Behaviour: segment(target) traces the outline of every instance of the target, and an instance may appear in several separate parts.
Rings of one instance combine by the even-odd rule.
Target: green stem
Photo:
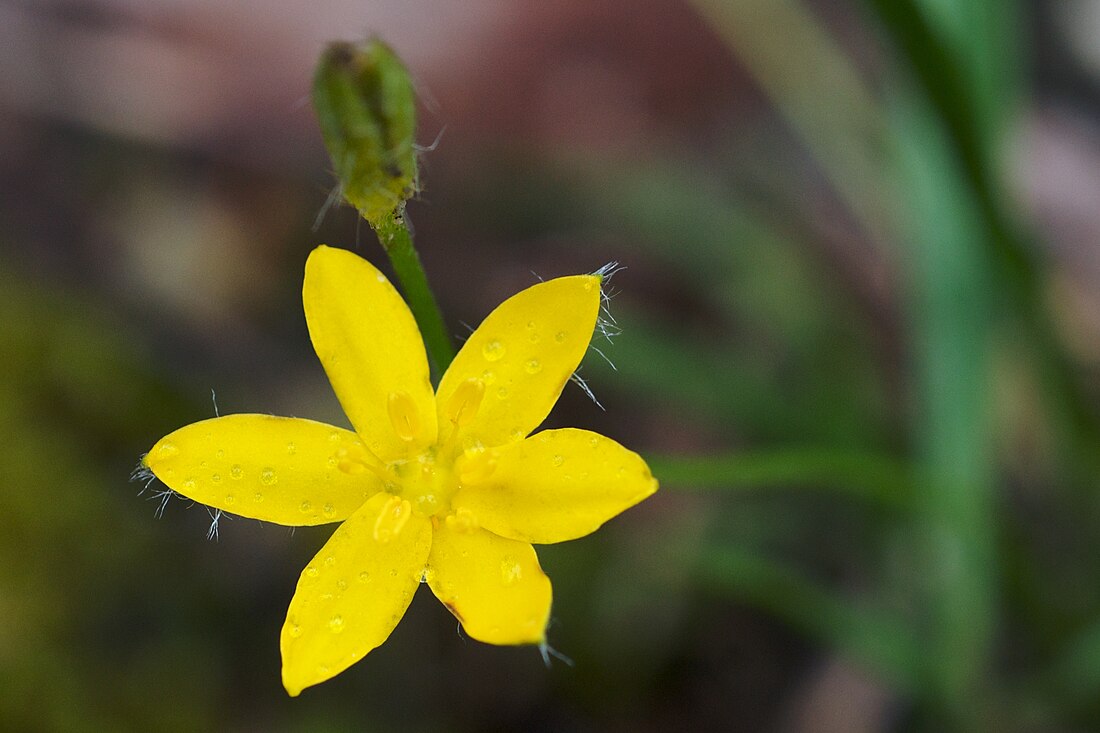
[[[828,449],[802,448],[751,454],[741,454],[706,457],[646,456],[654,475],[665,485],[699,489],[726,489],[792,485],[811,486],[828,486],[855,497],[891,507],[903,507],[909,503],[914,493],[909,468],[902,463],[881,455],[843,452]]]
[[[412,237],[403,213],[395,213],[392,217],[388,216],[373,225],[376,234],[391,263],[403,289],[411,311],[420,330],[435,372],[439,376],[445,371],[454,357],[455,353],[440,310],[430,287],[419,257],[412,242]]]

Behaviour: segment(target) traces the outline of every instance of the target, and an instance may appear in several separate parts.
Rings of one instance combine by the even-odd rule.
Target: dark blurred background
[[[437,731],[1063,731],[1100,728],[1100,0],[694,0],[528,3],[511,0],[272,2],[261,0],[0,0],[0,730]],[[603,349],[617,369],[590,353],[581,371],[606,411],[570,385],[548,423],[597,429],[649,457],[663,490],[589,538],[539,550],[556,592],[550,643],[576,662],[545,667],[535,649],[494,648],[463,639],[445,609],[422,591],[389,642],[340,677],[291,700],[280,687],[278,635],[299,571],[332,529],[296,530],[225,517],[213,542],[205,509],[172,499],[163,511],[127,479],[139,456],[165,433],[215,412],[263,412],[345,423],[307,336],[299,298],[304,257],[319,242],[353,249],[382,267],[379,245],[350,207],[323,208],[335,183],[308,100],[311,69],[326,41],[379,34],[403,56],[419,82],[423,192],[408,206],[418,247],[451,329],[459,338],[503,298],[537,280],[623,262],[612,307],[624,333]]]

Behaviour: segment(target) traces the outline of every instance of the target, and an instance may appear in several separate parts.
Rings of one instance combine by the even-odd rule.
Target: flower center
[[[408,502],[414,511],[426,517],[450,515],[451,499],[462,486],[485,480],[495,469],[494,453],[475,438],[465,434],[464,428],[471,424],[480,408],[485,389],[482,380],[471,378],[459,384],[444,406],[437,442],[424,450],[390,462],[385,468],[386,491]],[[412,447],[419,436],[422,422],[415,402],[405,393],[393,393],[388,398],[388,414],[395,433]]]

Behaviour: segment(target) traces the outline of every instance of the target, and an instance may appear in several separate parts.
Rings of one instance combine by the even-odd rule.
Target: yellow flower
[[[588,348],[600,309],[600,275],[570,276],[537,284],[503,302],[471,335],[433,393],[425,350],[410,310],[383,274],[351,252],[320,246],[308,258],[303,289],[304,310],[313,345],[355,432],[308,420],[260,415],[228,415],[186,426],[159,440],[142,463],[172,490],[222,511],[288,526],[343,522],[302,573],[281,634],[284,686],[292,696],[343,671],[386,640],[403,615],[422,579],[476,640],[494,644],[544,644],[552,589],[530,543],[554,543],[587,535],[610,518],[652,494],[658,487],[643,459],[608,438],[580,429],[548,430],[526,437],[544,420]]]

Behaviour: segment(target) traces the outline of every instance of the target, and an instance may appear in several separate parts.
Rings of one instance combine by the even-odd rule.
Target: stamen
[[[393,496],[384,505],[375,523],[373,530],[373,538],[380,544],[386,544],[399,534],[407,523],[411,515],[412,507],[408,500]]]
[[[447,528],[462,533],[470,534],[479,528],[476,518],[470,510],[465,508],[459,508],[455,513],[447,516],[444,521]]]
[[[388,399],[388,414],[395,433],[404,441],[413,442],[419,434],[421,426],[418,407],[407,392],[392,392]]]
[[[485,391],[485,386],[481,379],[474,378],[468,378],[457,387],[448,400],[444,411],[446,418],[458,428],[464,427],[472,422],[480,407]]]

